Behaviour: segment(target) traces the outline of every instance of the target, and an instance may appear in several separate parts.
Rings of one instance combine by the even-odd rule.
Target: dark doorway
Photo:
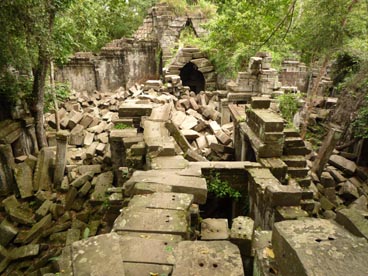
[[[184,86],[189,86],[192,92],[198,93],[205,90],[205,80],[203,75],[198,69],[196,65],[190,62],[189,61],[180,71],[180,75],[182,82]]]

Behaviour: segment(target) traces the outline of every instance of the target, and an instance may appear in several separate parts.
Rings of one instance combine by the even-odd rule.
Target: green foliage
[[[221,180],[220,175],[221,174],[217,173],[211,172],[209,176],[207,178],[208,187],[208,191],[213,193],[219,198],[223,198],[228,197],[236,199],[234,200],[238,200],[242,197],[241,196],[240,192],[232,188],[227,181]]]
[[[361,108],[359,109],[358,114],[356,118],[352,123],[354,135],[357,138],[363,138],[367,139],[368,137],[368,95],[366,95],[365,100]]]
[[[132,128],[130,126],[123,123],[118,123],[114,125],[114,129],[123,129]]]
[[[298,101],[300,97],[298,94],[290,93],[286,93],[278,97],[280,110],[283,117],[285,119],[290,123],[292,123],[294,115],[298,110]]]
[[[217,9],[216,5],[207,0],[198,0],[194,1],[184,0],[160,0],[160,3],[165,3],[173,10],[176,15],[182,16],[188,14],[193,15],[197,14],[207,18],[209,18],[215,14]]]
[[[70,96],[71,90],[69,84],[63,83],[55,83],[55,92],[56,100],[59,102],[64,102]],[[46,87],[45,94],[45,101],[44,112],[48,112],[54,109],[54,103],[51,88],[49,85]]]
[[[12,106],[19,99],[23,97],[27,97],[31,94],[32,88],[32,80],[25,76],[18,76],[14,73],[8,71],[4,71],[0,76],[0,100],[8,105]]]
[[[204,40],[204,49],[208,54],[212,62],[216,65],[217,71],[229,76],[235,76],[237,72],[246,68],[249,58],[259,51],[264,50],[275,50],[284,47],[284,39],[288,31],[287,26],[291,19],[291,14],[287,13],[292,0],[250,1],[244,1],[230,0],[228,1],[215,1],[218,5],[218,14],[205,26],[209,31],[209,35]],[[279,26],[279,31],[273,35],[273,32],[280,22],[284,23]]]

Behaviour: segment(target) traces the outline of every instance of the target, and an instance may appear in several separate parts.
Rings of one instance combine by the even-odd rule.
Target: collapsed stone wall
[[[101,52],[97,55],[90,53],[77,53],[71,58],[69,63],[56,69],[55,78],[57,82],[66,82],[71,84],[72,89],[79,91],[86,91],[90,93],[96,91],[106,92],[118,89],[120,87],[128,87],[137,82],[144,82],[145,80],[158,78],[159,66],[159,61],[157,57],[159,51],[157,43],[152,41],[124,39],[114,40],[101,49]]]

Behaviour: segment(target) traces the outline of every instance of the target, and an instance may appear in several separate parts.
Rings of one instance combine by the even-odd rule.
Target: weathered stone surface
[[[151,162],[151,168],[155,170],[159,170],[174,169],[184,169],[188,167],[189,166],[189,162],[180,155],[176,155],[178,156],[171,156],[165,157],[167,156],[157,157],[153,158]]]
[[[341,170],[345,173],[349,175],[355,174],[354,173],[357,167],[355,163],[341,156],[337,155],[332,155],[329,160],[328,162],[334,166]]]
[[[122,262],[139,263],[155,264],[168,265],[172,265],[176,262],[173,253],[176,246],[176,242],[173,242],[148,238],[140,237],[124,236],[120,238],[120,245],[122,253]]]
[[[30,166],[26,163],[20,163],[15,165],[14,170],[14,174],[17,184],[19,192],[21,196],[21,198],[27,198],[33,196],[33,181],[32,183],[33,172]]]
[[[72,250],[71,259],[73,262],[72,269],[73,275],[95,275],[124,276],[124,266],[122,260],[122,252],[119,244],[120,238],[116,233],[112,233],[89,238],[89,239],[76,242],[71,245]],[[67,267],[61,266],[61,270],[71,270]],[[67,246],[64,250],[68,250]],[[107,257],[107,251],[109,256]]]
[[[173,270],[172,276],[194,275],[209,276],[221,276],[225,275],[234,276],[244,276],[242,263],[239,250],[235,245],[227,241],[193,241],[195,242],[188,241],[184,241],[179,243],[177,248],[174,252],[176,259],[176,263]]]
[[[305,220],[286,221],[275,223],[273,232],[272,243],[276,258],[281,274],[285,276],[306,275],[319,275],[323,276],[336,275],[353,275],[360,276],[367,275],[368,269],[365,263],[366,257],[368,253],[368,242],[364,239],[358,238],[352,235],[329,220],[313,219],[303,219]]]
[[[186,176],[182,176],[172,171],[159,171],[154,170],[152,171],[138,171],[134,172],[132,176],[124,185],[126,195],[130,195],[134,193],[135,184],[140,182],[143,183],[158,184],[165,185],[171,187],[171,192],[194,194],[194,202],[202,204],[205,203],[207,195],[207,185],[205,179],[197,177]]]
[[[201,240],[227,240],[229,237],[228,220],[226,219],[211,219],[210,218],[202,220],[201,225]]]
[[[368,217],[368,212],[353,208],[348,208],[350,209],[341,209],[336,212],[336,221],[353,234],[357,236],[366,238],[368,241],[368,222],[367,215]]]
[[[113,228],[114,232],[125,231],[134,232],[151,233],[172,234],[176,235],[180,235],[187,239],[188,235],[188,225],[187,216],[186,212],[179,210],[152,209],[148,208],[138,208],[130,207],[128,208],[124,208],[121,215],[115,220]]]

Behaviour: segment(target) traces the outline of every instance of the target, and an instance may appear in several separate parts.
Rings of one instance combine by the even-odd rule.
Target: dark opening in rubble
[[[180,75],[182,82],[184,86],[189,86],[192,92],[198,93],[205,90],[205,80],[203,75],[198,69],[196,65],[190,62],[189,61],[180,71]]]

